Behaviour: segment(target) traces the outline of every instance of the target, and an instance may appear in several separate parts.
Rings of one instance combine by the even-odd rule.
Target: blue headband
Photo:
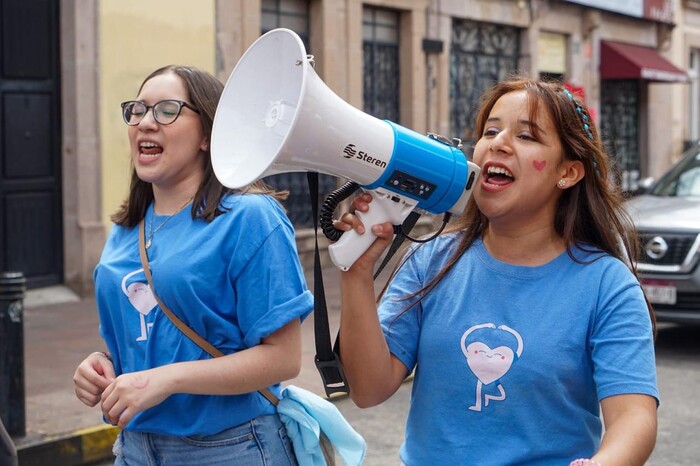
[[[590,140],[595,140],[590,129],[588,115],[584,114],[582,108],[578,104],[569,90],[565,89],[563,91],[565,94],[575,106],[576,111],[579,116],[583,122],[583,127]]]

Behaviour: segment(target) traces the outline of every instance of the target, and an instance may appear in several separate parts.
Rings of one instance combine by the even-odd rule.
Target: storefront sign
[[[566,54],[566,36],[562,34],[551,33],[542,31],[539,35],[538,41],[539,61],[539,68],[541,72],[555,73],[560,74],[566,74],[567,57]]]
[[[615,1],[605,0],[565,0],[569,2],[630,16],[640,18],[661,22],[669,23],[673,23],[673,0],[619,0]]]

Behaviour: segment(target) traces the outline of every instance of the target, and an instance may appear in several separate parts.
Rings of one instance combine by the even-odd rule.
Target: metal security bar
[[[309,37],[310,9],[310,2],[306,0],[262,0],[262,30],[263,34],[273,29],[282,27],[290,29],[299,35],[308,53],[311,53]],[[275,175],[264,178],[266,182],[276,189],[289,191],[289,196],[283,203],[289,217],[295,228],[309,228],[313,226],[313,220],[309,197],[309,192],[306,173],[295,172]],[[338,183],[335,177],[327,175],[319,175],[319,196],[323,198],[337,187]]]
[[[474,133],[474,122],[481,94],[496,83],[517,70],[520,46],[520,30],[515,27],[463,20],[453,20],[450,56],[450,96],[451,134],[462,139],[466,145],[473,144],[478,137]]]
[[[636,191],[641,174],[641,160],[639,144],[640,92],[640,82],[636,80],[601,80],[601,107],[600,124],[603,141],[608,152],[614,160],[619,171],[615,176],[623,191]]]
[[[395,11],[365,6],[363,10],[363,99],[364,111],[378,118],[400,123],[399,88],[400,83],[399,60],[399,13]]]

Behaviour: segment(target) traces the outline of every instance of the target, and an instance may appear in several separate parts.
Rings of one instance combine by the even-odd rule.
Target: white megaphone
[[[280,28],[264,34],[250,46],[235,67],[227,82],[215,114],[211,139],[211,153],[214,172],[222,184],[230,188],[241,188],[263,177],[284,172],[312,171],[350,179],[372,193],[374,199],[368,212],[357,214],[366,226],[387,222],[400,225],[415,207],[436,214],[448,211],[458,215],[464,210],[480,168],[466,158],[463,152],[451,143],[417,133],[389,121],[378,119],[359,110],[342,100],[328,88],[318,76],[299,36],[291,30]],[[329,254],[335,265],[346,271],[376,239],[368,228],[362,236],[353,231],[344,233],[339,240],[329,246]]]

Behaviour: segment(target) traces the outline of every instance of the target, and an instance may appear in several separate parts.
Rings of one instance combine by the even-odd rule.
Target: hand
[[[106,356],[98,352],[95,352],[86,357],[77,368],[73,377],[76,395],[79,400],[88,406],[93,407],[98,403],[103,392],[115,378],[115,373],[113,364]]]
[[[372,271],[377,260],[381,257],[383,252],[391,243],[394,233],[393,226],[389,221],[381,224],[371,225],[371,233],[378,238],[355,262],[349,270],[367,270]],[[352,202],[350,211],[342,215],[338,220],[334,221],[334,227],[341,231],[347,231],[354,230],[359,234],[365,234],[365,226],[355,212],[368,212],[372,198],[371,194],[365,192],[356,197]]]
[[[158,376],[158,369],[147,370],[119,375],[103,392],[101,398],[101,408],[106,419],[113,425],[124,428],[136,414],[160,403],[171,394],[166,388],[168,384],[163,382]]]

